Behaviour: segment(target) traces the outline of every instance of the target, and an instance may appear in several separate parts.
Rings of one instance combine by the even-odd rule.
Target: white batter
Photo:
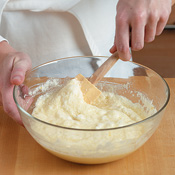
[[[145,106],[138,103],[134,103],[122,96],[112,93],[106,92],[102,92],[101,96],[92,104],[88,104],[84,101],[80,86],[80,82],[75,79],[71,79],[60,91],[60,88],[48,92],[37,99],[32,115],[44,121],[61,126],[73,128],[88,129],[97,129],[112,128],[127,125],[142,120],[147,117],[156,112],[156,110],[151,101],[143,96]],[[144,133],[150,126],[146,126],[143,124],[133,126],[120,129],[109,130],[97,132],[73,130],[50,126],[43,123],[33,121],[31,124],[33,130],[36,134],[36,140],[44,147],[56,155],[65,159],[68,160],[81,163],[102,163],[118,159],[134,151],[148,139]],[[49,84],[56,86],[57,82],[59,84],[56,80],[45,82],[47,89]],[[45,92],[44,86],[36,88]],[[37,94],[36,89],[33,92]],[[140,92],[139,96],[142,96]]]
[[[112,128],[129,124],[134,123],[143,119],[147,117],[148,114],[144,111],[143,107],[138,103],[133,103],[125,97],[115,94],[107,92],[103,92],[101,96],[92,105],[88,104],[84,101],[80,86],[80,81],[73,79],[64,87],[60,90],[56,90],[39,97],[36,103],[36,106],[33,111],[32,115],[40,119],[50,123],[62,126],[74,128],[89,129],[95,129]],[[155,111],[151,109],[152,112],[156,112]]]

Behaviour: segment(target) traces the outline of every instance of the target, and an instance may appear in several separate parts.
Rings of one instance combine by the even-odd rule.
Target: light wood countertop
[[[166,78],[166,80],[169,85],[171,92],[171,98],[162,121],[160,125],[152,137],[138,150],[127,157],[118,161],[110,163],[99,165],[82,165],[69,162],[63,160],[56,157],[52,155],[46,151],[38,144],[35,141],[28,133],[24,128],[18,125],[10,118],[3,111],[2,107],[0,107],[0,174],[3,175],[48,175],[54,175],[58,174],[63,175],[94,175],[98,174],[105,175],[174,175],[175,173],[175,99],[175,78]]]

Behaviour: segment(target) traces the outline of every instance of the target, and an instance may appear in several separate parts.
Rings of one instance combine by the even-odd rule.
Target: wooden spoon
[[[91,104],[94,100],[98,98],[101,93],[101,91],[96,87],[95,86],[104,76],[112,67],[117,61],[119,58],[118,53],[116,52],[108,58],[92,75],[88,80],[82,75],[80,74],[78,74],[75,78],[79,80],[81,84],[81,90],[83,93],[84,99],[87,103]]]

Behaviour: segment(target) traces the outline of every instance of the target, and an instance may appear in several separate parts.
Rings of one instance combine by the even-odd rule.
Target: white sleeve
[[[5,41],[9,42],[8,41],[8,40],[4,38],[0,35],[0,42]]]

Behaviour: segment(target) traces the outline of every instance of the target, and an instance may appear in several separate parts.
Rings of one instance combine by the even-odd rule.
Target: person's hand
[[[19,85],[23,83],[25,76],[26,71],[28,71],[31,67],[31,61],[28,55],[20,52],[18,52],[14,49],[5,41],[2,42],[4,43],[0,43],[0,105],[2,105],[5,112],[18,123],[21,125],[23,125],[18,111],[15,103],[13,99],[13,91],[14,85]]]
[[[115,35],[114,44],[110,50],[111,54],[118,50],[119,57],[123,60],[127,61],[131,59],[131,54],[129,48],[131,45],[131,49],[135,51],[141,50],[144,46],[144,42],[152,42],[155,38],[156,35],[160,35],[162,32],[166,24],[170,14],[171,10],[171,0],[119,0],[118,4],[117,4],[116,27],[116,31]]]

